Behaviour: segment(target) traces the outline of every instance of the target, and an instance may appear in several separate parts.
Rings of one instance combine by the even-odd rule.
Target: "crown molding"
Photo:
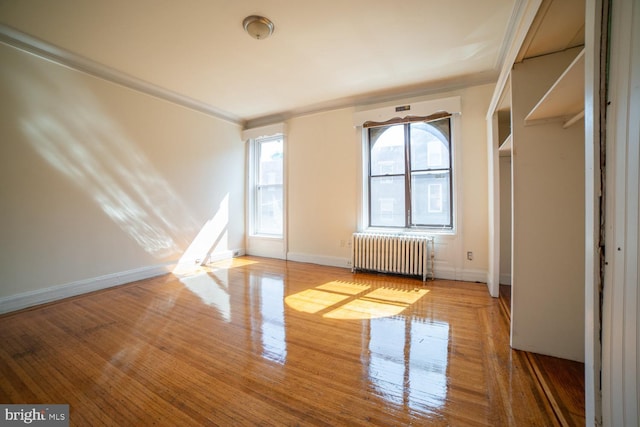
[[[217,109],[210,105],[132,76],[69,51],[22,32],[5,24],[0,24],[0,42],[39,57],[69,68],[128,88],[205,114],[240,126],[244,124],[243,120],[239,117],[224,111]]]
[[[514,63],[541,5],[542,0],[519,0],[514,7],[507,34],[505,36],[505,43],[507,47],[502,55],[502,62],[499,66],[500,72],[492,100],[488,110],[487,117],[489,120],[497,108],[504,89]]]
[[[405,100],[440,94],[486,84],[495,84],[497,77],[497,72],[492,70],[486,72],[412,86],[364,94],[332,100],[326,102],[306,106],[265,116],[250,119],[245,122],[245,129],[249,129],[289,120],[298,117],[306,116],[346,108],[365,108],[380,104]]]

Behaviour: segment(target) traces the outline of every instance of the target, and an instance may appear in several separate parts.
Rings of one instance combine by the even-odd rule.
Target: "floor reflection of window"
[[[374,319],[370,321],[369,350],[370,350],[369,375],[371,382],[381,395],[389,402],[424,411],[435,410],[444,404],[447,392],[446,372],[448,359],[449,324],[440,322],[428,322],[399,318]]]
[[[371,380],[382,393],[385,399],[397,404],[403,404],[405,389],[405,337],[404,332],[405,320],[400,318],[388,318],[386,319],[372,319],[369,348],[371,353],[371,358],[369,366]]]
[[[231,305],[229,293],[227,292],[228,274],[226,270],[222,270],[215,273],[208,273],[203,271],[197,272],[193,274],[181,276],[180,280],[188,289],[199,297],[204,303],[216,308],[226,322],[231,322]]]
[[[423,322],[414,320],[411,324],[411,339],[409,357],[409,386],[410,390],[409,397],[409,405],[413,408],[424,406],[428,408],[437,408],[442,406],[445,402],[447,391],[447,381],[446,374],[448,355],[449,324],[439,322]]]
[[[252,289],[252,301],[253,325],[254,336],[259,340],[259,344],[261,348],[262,356],[267,359],[279,363],[284,364],[287,356],[285,322],[284,324],[284,289],[282,278],[276,277],[254,277]]]

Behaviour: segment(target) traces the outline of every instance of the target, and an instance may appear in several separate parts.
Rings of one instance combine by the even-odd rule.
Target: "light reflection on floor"
[[[324,317],[334,319],[370,319],[397,315],[401,313],[407,308],[429,292],[425,288],[411,290],[397,289],[387,287],[379,288],[369,292],[370,285],[341,281],[333,281],[287,296],[284,300],[288,306],[299,311],[310,313],[316,313],[323,312]]]
[[[284,291],[283,278],[276,276],[252,276],[250,289],[251,297],[252,326],[251,328],[254,344],[265,359],[281,364],[286,364],[287,348],[285,322],[284,300],[283,295]]]
[[[442,322],[431,322],[401,317],[395,317],[384,319],[371,319],[370,324],[369,347],[369,378],[376,392],[390,402],[424,412],[431,412],[442,406],[446,401],[447,389],[447,374],[449,331],[449,324]]]
[[[447,377],[449,334],[449,324],[402,313],[429,293],[429,289],[423,286],[411,287],[404,285],[396,286],[390,281],[355,281],[333,280],[286,295],[285,274],[254,274],[248,269],[245,292],[247,314],[235,318],[243,318],[251,337],[252,351],[268,361],[286,367],[290,350],[288,343],[287,315],[292,310],[332,321],[359,321],[353,325],[362,328],[363,348],[362,371],[372,393],[393,405],[423,413],[434,413],[445,404],[448,390]],[[199,267],[180,279],[186,287],[218,311],[227,322],[234,316],[229,310],[237,305],[229,302],[229,294],[220,283],[227,283],[232,269],[260,263],[252,259],[234,258]]]
[[[226,322],[231,322],[231,304],[230,297],[225,285],[226,281],[218,279],[214,276],[204,271],[201,271],[194,274],[184,275],[178,279],[192,292],[200,298],[202,302],[210,306],[214,307]]]
[[[178,264],[172,272],[187,288],[201,299],[204,303],[217,309],[221,316],[228,322],[231,320],[231,305],[230,298],[227,287],[228,285],[228,277],[227,270],[234,268],[258,263],[258,261],[236,258],[232,258],[205,265]]]

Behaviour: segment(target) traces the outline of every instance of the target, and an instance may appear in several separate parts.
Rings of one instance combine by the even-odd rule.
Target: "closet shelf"
[[[511,133],[499,147],[499,152],[501,155],[505,154],[509,154],[511,153],[512,145],[512,136]]]
[[[559,119],[565,120],[565,127],[568,127],[580,119],[584,114],[584,74],[585,70],[584,59],[584,48],[569,66],[545,94],[526,117],[525,121],[529,123],[542,120]]]

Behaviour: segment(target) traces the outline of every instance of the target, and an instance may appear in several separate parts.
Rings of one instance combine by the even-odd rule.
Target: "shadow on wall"
[[[72,78],[67,70],[48,74],[35,63],[40,58],[30,58],[17,65],[13,63],[3,65],[1,75],[15,99],[16,109],[21,111],[19,121],[16,125],[36,152],[53,168],[66,177],[92,199],[111,220],[149,254],[158,259],[176,259],[190,244],[189,239],[198,234],[199,225],[186,208],[185,204],[143,153],[101,106],[88,87],[82,85],[83,78]],[[207,255],[222,238],[212,236],[211,222],[219,226],[221,216],[228,219],[228,213],[218,213],[214,219],[206,224],[209,247],[200,239],[197,247]],[[226,227],[225,223],[218,231],[222,236]]]

